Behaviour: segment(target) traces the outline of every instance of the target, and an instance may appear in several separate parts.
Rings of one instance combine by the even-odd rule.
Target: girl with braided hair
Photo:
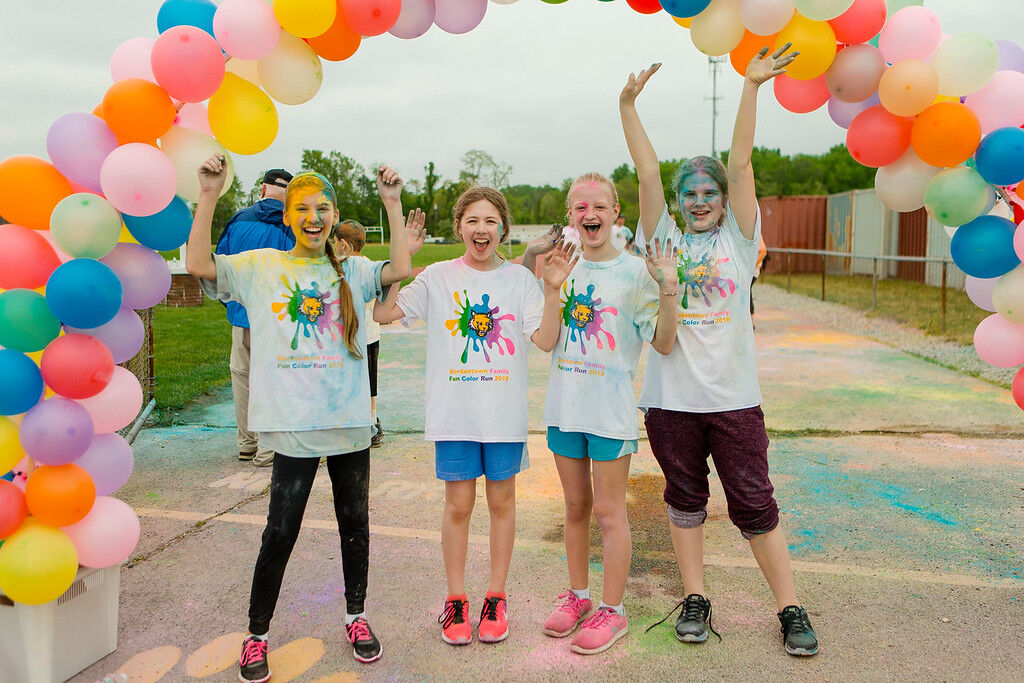
[[[295,176],[286,189],[284,222],[295,233],[296,245],[289,251],[259,249],[234,255],[210,255],[211,219],[225,179],[223,156],[214,156],[199,168],[201,192],[187,248],[187,271],[200,278],[206,293],[215,299],[239,301],[249,312],[251,328],[251,357],[249,426],[274,453],[268,518],[253,578],[249,612],[249,633],[243,641],[239,677],[243,681],[263,682],[270,678],[267,635],[288,559],[294,546],[320,458],[326,458],[340,534],[346,605],[346,633],[358,662],[375,662],[383,650],[368,624],[364,608],[368,570],[368,494],[371,427],[368,373],[365,356],[365,303],[384,296],[384,288],[409,276],[412,268],[406,239],[393,239],[388,263],[351,258],[336,251],[328,238],[340,220],[334,188],[323,176],[308,171]],[[392,228],[402,231],[401,180],[395,171],[384,165],[377,172],[377,186]]]

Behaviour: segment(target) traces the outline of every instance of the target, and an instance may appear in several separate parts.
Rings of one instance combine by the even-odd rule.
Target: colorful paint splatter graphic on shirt
[[[463,291],[464,302],[457,291],[452,294],[458,307],[453,311],[458,318],[445,320],[445,327],[450,330],[453,337],[461,335],[467,339],[461,358],[461,363],[467,363],[471,344],[474,352],[482,353],[486,362],[491,362],[490,352],[496,348],[502,356],[507,350],[510,356],[516,351],[512,339],[502,336],[502,322],[516,320],[513,314],[500,315],[499,307],[490,308],[490,295],[482,294],[480,304],[472,304],[468,292]]]
[[[284,274],[281,278],[287,290],[282,294],[283,302],[273,302],[270,307],[282,322],[287,318],[295,325],[295,332],[291,342],[291,349],[298,350],[300,333],[304,338],[315,340],[317,348],[322,348],[324,340],[329,336],[332,341],[340,340],[343,328],[340,318],[336,292],[320,290],[317,282],[311,282],[308,288],[302,288],[297,282],[292,285]]]
[[[685,234],[685,243],[688,248],[680,249],[677,261],[677,271],[679,282],[682,286],[682,309],[688,309],[690,291],[702,297],[706,305],[711,305],[711,294],[717,292],[723,299],[735,292],[736,287],[735,282],[721,276],[721,265],[729,262],[729,257],[715,258],[718,233],[717,229],[712,232],[698,235]]]
[[[581,353],[585,355],[587,351],[586,344],[591,341],[596,341],[597,349],[604,349],[606,343],[609,350],[615,350],[615,338],[605,327],[608,316],[618,315],[617,309],[610,306],[602,306],[602,299],[594,297],[595,285],[587,284],[586,293],[575,291],[575,279],[570,283],[563,283],[562,290],[565,297],[561,302],[563,323],[567,329],[566,341],[563,348],[566,349],[570,341],[579,343]]]

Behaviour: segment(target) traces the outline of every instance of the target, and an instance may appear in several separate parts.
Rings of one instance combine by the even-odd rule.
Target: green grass
[[[230,383],[229,361],[231,328],[226,319],[224,305],[207,299],[202,306],[178,308],[158,305],[154,312],[154,358],[156,381],[155,391],[158,407],[163,410],[176,410],[215,388]]]
[[[965,345],[973,344],[973,334],[979,322],[990,314],[974,305],[964,292],[947,288],[946,327],[945,334],[941,329],[941,289],[917,283],[891,279],[877,281],[877,310],[872,313],[872,279],[867,276],[830,276],[826,278],[826,301],[837,303],[875,315],[890,318],[906,325],[918,328],[929,334]],[[791,292],[821,299],[821,273],[792,274]],[[765,275],[759,280],[785,289],[787,282],[786,274]]]
[[[461,243],[453,244],[425,244],[418,253],[413,256],[412,262],[414,268],[428,265],[439,261],[453,259],[461,256],[465,251],[465,246]],[[369,243],[364,248],[362,254],[374,260],[387,260],[389,251],[389,244]],[[521,256],[525,249],[525,244],[509,245],[508,250],[503,247],[502,252],[507,256],[511,252],[512,259]]]

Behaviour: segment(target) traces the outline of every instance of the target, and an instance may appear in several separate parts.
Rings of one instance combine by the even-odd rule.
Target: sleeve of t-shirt
[[[210,298],[224,302],[229,301],[235,301],[248,308],[253,281],[254,261],[259,251],[248,251],[237,254],[231,255],[218,254],[214,255],[218,279],[214,282],[204,279],[199,279],[203,290]]]
[[[653,339],[656,330],[659,308],[659,292],[657,284],[645,271],[640,277],[638,286],[634,289],[634,305],[633,316],[634,324],[642,340],[650,343]]]
[[[656,239],[663,245],[670,239],[674,245],[679,245],[682,241],[682,232],[671,217],[666,206],[655,229],[654,234],[646,238],[649,243]],[[635,242],[638,252],[642,256],[646,255],[647,244],[641,239],[637,239]],[[638,221],[638,228],[637,235],[647,234]]]
[[[428,266],[408,285],[401,288],[397,297],[397,304],[405,316],[407,323],[416,320],[426,320],[429,296],[429,282],[433,274],[434,266]]]
[[[731,206],[728,209],[727,219],[723,228],[728,231],[742,256],[743,262],[752,272],[757,260],[757,256],[760,244],[761,230],[761,214],[759,204],[755,214],[755,227],[752,239],[747,239],[740,230]]]
[[[526,268],[524,284],[523,329],[525,336],[529,339],[540,327],[544,309],[544,294],[540,285]]]
[[[350,270],[347,276],[353,286],[353,297],[358,298],[365,304],[382,297],[382,268],[387,261],[373,261],[362,257],[354,256],[347,259]]]

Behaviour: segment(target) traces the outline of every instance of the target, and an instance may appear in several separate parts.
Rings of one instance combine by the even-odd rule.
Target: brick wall
[[[172,274],[172,281],[170,289],[164,301],[166,305],[177,307],[199,306],[203,304],[204,295],[197,279],[189,274]]]

